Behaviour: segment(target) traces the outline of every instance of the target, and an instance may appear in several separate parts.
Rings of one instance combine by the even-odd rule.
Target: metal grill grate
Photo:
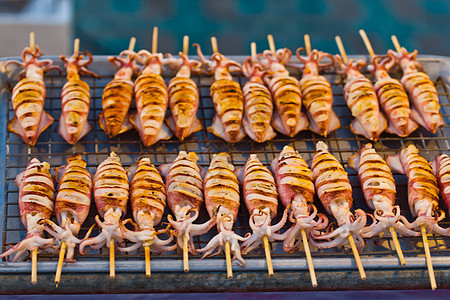
[[[181,143],[175,137],[147,148],[140,142],[139,135],[134,130],[113,139],[108,138],[97,123],[97,116],[101,110],[101,97],[104,87],[113,77],[112,68],[110,73],[98,79],[87,77],[82,78],[91,86],[91,108],[88,121],[92,124],[92,131],[75,146],[68,145],[56,131],[61,108],[60,96],[62,87],[66,81],[65,76],[46,74],[47,97],[44,109],[55,118],[54,124],[41,135],[35,147],[30,148],[16,135],[6,130],[5,169],[4,216],[1,228],[2,252],[6,250],[8,244],[15,244],[27,235],[20,221],[18,203],[18,189],[14,184],[15,177],[26,167],[31,158],[35,157],[42,161],[48,161],[53,168],[66,163],[66,158],[75,153],[80,153],[87,163],[89,171],[93,174],[99,164],[113,151],[119,155],[125,168],[129,166],[142,156],[148,156],[156,166],[172,162],[180,150],[196,152],[199,157],[199,165],[204,168],[208,167],[213,154],[220,152],[230,152],[233,165],[237,168],[243,166],[250,153],[256,153],[263,164],[268,165],[281,151],[286,144],[292,145],[306,161],[314,155],[316,141],[324,140],[338,160],[346,166],[348,158],[364,144],[368,141],[351,133],[349,126],[352,118],[343,96],[343,81],[340,75],[329,72],[323,75],[332,83],[334,98],[333,106],[343,126],[324,139],[309,131],[302,132],[292,139],[279,134],[271,141],[259,144],[252,141],[247,137],[237,144],[228,144],[205,130],[211,124],[214,113],[214,108],[209,95],[209,87],[212,82],[212,77],[194,76],[200,91],[200,106],[197,114],[204,128]],[[375,145],[376,150],[383,156],[397,152],[408,142],[414,142],[421,150],[421,154],[431,160],[438,152],[449,152],[450,127],[450,95],[443,78],[439,77],[436,81],[445,124],[434,137],[422,127],[406,139],[384,133]],[[365,247],[360,256],[364,257],[396,257],[395,247],[389,237],[378,238],[365,239]],[[398,190],[397,199],[403,213],[411,222],[412,218],[407,203],[407,180],[405,175],[394,174]],[[422,239],[399,236],[400,243],[406,257],[423,256]],[[450,238],[433,235],[429,239],[433,257],[438,256],[450,257]],[[351,258],[352,254],[347,247],[341,247],[322,250],[312,247],[313,258]],[[354,193],[354,208],[361,208],[367,212],[372,212],[365,203],[357,175],[353,170],[347,168]],[[235,231],[242,236],[251,231],[248,225],[249,214],[242,202],[238,219],[235,224]],[[283,253],[281,242],[272,242],[272,248],[274,263],[278,258],[297,259],[304,259],[304,253],[300,251],[293,254]],[[92,250],[86,255],[80,255],[77,251],[75,258],[80,262],[91,260],[108,260],[108,250]],[[2,98],[2,103],[7,100],[7,118],[1,121],[6,124],[14,115],[10,102],[12,88],[17,81],[10,81]],[[91,211],[79,234],[82,238],[93,223],[97,211],[93,202]],[[128,254],[117,253],[117,261],[143,259],[142,249]],[[194,239],[196,248],[203,247],[217,233],[214,228],[209,233]],[[182,253],[176,251],[157,256],[152,256],[152,260],[167,259],[182,260]],[[262,248],[254,251],[244,258],[265,258]],[[44,254],[39,256],[39,260],[57,261],[55,254]],[[96,57],[91,69],[95,70],[102,67],[96,64],[101,60],[105,66],[105,58]],[[209,217],[203,207],[197,223],[206,221]],[[316,205],[321,213],[325,211],[316,197]],[[280,203],[278,217],[273,223],[278,221],[284,209]],[[447,217],[441,224],[447,228],[450,224]],[[245,78],[235,77],[241,84],[245,83]],[[97,235],[99,230],[94,230],[91,236]],[[168,212],[167,208],[162,222],[164,222]],[[292,74],[298,77],[298,72],[293,70]],[[132,217],[129,211],[126,217]],[[394,77],[401,77],[397,72]]]

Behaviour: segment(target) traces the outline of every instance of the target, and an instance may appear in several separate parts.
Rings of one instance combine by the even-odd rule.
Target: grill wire
[[[57,75],[50,73],[44,76],[47,92],[45,111],[51,114],[55,121],[40,137],[35,147],[29,147],[16,135],[6,130],[5,198],[2,243],[2,252],[6,250],[9,244],[14,244],[26,237],[26,231],[21,224],[18,205],[18,189],[14,184],[15,177],[24,169],[33,157],[49,162],[52,168],[65,164],[68,157],[76,153],[81,154],[91,174],[95,173],[97,167],[113,150],[119,155],[124,167],[128,167],[142,156],[149,157],[156,166],[172,162],[180,151],[195,151],[199,158],[198,164],[203,168],[207,168],[213,155],[219,152],[226,152],[230,154],[233,165],[237,168],[242,167],[250,154],[255,153],[264,165],[269,166],[272,160],[277,157],[285,145],[292,145],[307,162],[314,154],[316,141],[324,140],[329,147],[330,152],[346,167],[353,189],[354,203],[352,209],[360,208],[367,212],[372,213],[365,203],[356,172],[347,167],[347,159],[369,140],[362,137],[354,135],[349,128],[352,117],[343,96],[343,78],[332,71],[323,74],[332,84],[334,99],[333,107],[341,122],[341,127],[331,134],[325,139],[309,131],[303,131],[292,139],[279,134],[271,141],[259,144],[247,137],[239,143],[229,144],[208,132],[206,128],[212,123],[214,108],[208,91],[213,79],[209,76],[195,75],[191,78],[198,84],[200,95],[200,102],[197,115],[203,124],[203,129],[181,142],[174,137],[167,141],[161,141],[150,147],[144,147],[137,132],[133,130],[112,139],[106,136],[96,121],[101,109],[101,97],[105,85],[113,79],[113,74],[96,79],[91,77],[81,77],[91,86],[91,107],[88,120],[92,125],[92,131],[74,146],[69,145],[56,131],[61,110],[61,90],[66,80],[65,75]],[[434,135],[421,128],[404,139],[384,132],[374,146],[381,156],[397,153],[405,144],[412,142],[418,146],[423,156],[429,160],[433,159],[439,152],[448,153],[450,134],[450,95],[443,79],[439,77],[435,82],[439,95],[445,125]],[[365,239],[365,247],[360,256],[396,257],[395,247],[390,237],[374,237]],[[396,204],[400,205],[402,214],[410,221],[414,220],[409,211],[407,200],[407,177],[394,172],[397,189]],[[400,245],[406,257],[424,256],[421,237],[406,237],[399,235]],[[432,256],[450,256],[450,238],[432,234],[428,237]],[[349,247],[344,246],[327,249],[321,249],[311,246],[312,257],[353,257]],[[234,230],[242,236],[251,231],[248,224],[249,215],[241,198],[241,205]],[[282,257],[295,259],[304,258],[302,245],[294,254],[285,253],[282,248],[282,242],[272,242],[272,258]],[[96,260],[107,260],[109,253],[107,247],[99,250],[91,250],[87,255],[80,255],[76,249],[75,259],[79,261]],[[11,105],[11,91],[16,82],[10,82],[2,96],[8,101],[7,119],[1,121],[7,123],[15,115]],[[84,237],[90,226],[94,224],[94,218],[97,213],[93,199],[91,209],[78,237]],[[195,248],[204,247],[218,231],[214,228],[208,233],[194,238]],[[116,260],[143,259],[143,249],[127,253],[116,252]],[[182,261],[182,251],[178,250],[157,256],[151,256],[153,261],[164,257]],[[244,257],[264,258],[264,250],[260,247]],[[57,256],[53,253],[44,253],[39,256],[39,260],[57,261]],[[202,223],[210,219],[204,206],[196,223]],[[284,208],[279,202],[278,215],[272,224],[278,223]],[[316,195],[315,204],[320,212],[326,213]],[[444,227],[450,226],[449,216],[439,223]],[[165,225],[169,211],[167,206],[161,225]],[[246,79],[240,76],[234,78],[243,86]],[[292,75],[299,78],[299,71],[291,70]],[[92,233],[91,237],[99,234],[97,226]],[[441,199],[440,205],[443,210],[448,212]],[[400,79],[401,73],[394,73],[393,77]],[[126,218],[132,218],[130,206]],[[288,220],[282,232],[291,226]],[[171,77],[165,76],[167,84]],[[373,80],[371,74],[364,74]],[[333,218],[329,216],[331,223]]]

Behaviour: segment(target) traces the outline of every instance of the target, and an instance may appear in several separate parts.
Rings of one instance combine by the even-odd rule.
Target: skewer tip
[[[34,51],[35,43],[35,34],[34,32],[30,32],[29,37],[29,41],[31,53],[32,52]]]
[[[257,59],[257,53],[256,44],[257,43],[253,42],[251,44],[251,54],[252,62],[255,62]]]
[[[189,36],[187,35],[186,34],[183,38],[183,52],[186,56],[188,55],[189,47]]]
[[[272,34],[268,34],[267,37],[269,45],[269,48],[271,52],[275,53],[276,51],[276,49],[273,36]]]
[[[155,54],[157,53],[157,49],[158,33],[158,27],[156,26],[155,25],[153,29],[152,44],[152,53]]]
[[[311,52],[312,48],[311,50],[311,45],[310,38],[309,34],[305,34],[304,37],[305,46],[306,50],[306,54],[309,56]]]
[[[213,53],[217,53],[218,51],[218,47],[217,38],[214,36],[211,37],[211,42]]]
[[[78,38],[77,37],[74,41],[74,54],[78,53],[79,51],[80,39]]]
[[[136,43],[136,39],[135,37],[131,37],[129,44],[129,48],[128,49],[129,51],[133,51]]]

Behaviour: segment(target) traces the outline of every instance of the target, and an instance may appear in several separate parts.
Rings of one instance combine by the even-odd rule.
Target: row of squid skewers
[[[271,165],[272,172],[260,162],[255,154],[251,154],[243,167],[235,170],[226,152],[214,155],[208,169],[203,170],[197,165],[198,156],[194,153],[181,151],[173,163],[155,167],[148,158],[142,158],[127,170],[122,165],[119,157],[113,152],[98,167],[92,179],[80,154],[70,157],[65,165],[55,169],[58,188],[56,192],[49,164],[33,158],[26,169],[16,177],[16,184],[19,188],[19,208],[22,223],[27,230],[26,238],[0,255],[4,258],[15,253],[13,261],[19,260],[27,250],[31,251],[33,263],[37,258],[37,250],[61,250],[55,281],[60,282],[63,261],[73,262],[75,249],[79,243],[79,252],[84,255],[90,248],[99,249],[105,246],[110,248],[110,276],[115,277],[114,248],[127,252],[145,248],[146,274],[150,276],[150,252],[158,254],[178,248],[183,249],[184,270],[189,271],[188,254],[202,253],[205,258],[225,251],[228,277],[232,277],[231,253],[241,266],[246,267],[243,256],[263,244],[265,250],[269,275],[273,273],[269,242],[282,240],[284,250],[291,253],[303,246],[307,259],[313,286],[317,285],[309,244],[319,248],[327,248],[350,244],[362,279],[367,278],[358,253],[364,248],[364,238],[386,233],[392,235],[401,265],[406,264],[395,232],[408,236],[422,236],[428,260],[430,256],[426,233],[450,236],[450,228],[443,228],[438,224],[446,215],[439,207],[439,188],[446,205],[450,210],[450,157],[445,154],[439,155],[430,163],[419,155],[419,151],[413,144],[403,148],[397,155],[389,156],[384,160],[369,143],[349,159],[348,165],[357,171],[367,205],[374,210],[373,216],[360,209],[351,212],[353,204],[352,189],[347,173],[341,163],[330,153],[325,142],[317,142],[315,154],[308,165],[292,147],[287,145]],[[411,213],[416,219],[411,224],[400,212],[399,206],[395,203],[396,187],[391,169],[408,176],[408,202]],[[250,214],[249,224],[252,232],[240,237],[233,230],[240,205],[240,185],[245,205]],[[98,214],[94,219],[101,230],[98,236],[90,237],[94,226],[90,228],[84,238],[79,237],[79,231],[89,212],[93,193]],[[215,226],[218,232],[204,248],[195,249],[193,237],[204,234]],[[317,212],[314,200],[315,193],[327,211],[336,220],[337,226],[334,230],[326,215]],[[202,224],[194,223],[204,202],[210,220]],[[167,203],[173,215],[168,215],[169,227],[158,229]],[[285,208],[280,221],[276,224],[271,224],[278,211],[278,198]],[[433,289],[437,287],[431,262],[428,269]],[[124,219],[129,199],[134,220]],[[288,219],[294,225],[280,233]],[[36,281],[36,267],[32,267],[32,281]],[[374,220],[367,225],[367,214]],[[57,223],[50,220],[55,212]],[[53,237],[44,238],[44,231]],[[175,237],[176,243],[170,244]],[[165,240],[160,235],[168,236]]]
[[[124,51],[117,57],[108,58],[118,69],[113,80],[106,85],[102,97],[102,111],[98,117],[99,124],[108,136],[114,137],[133,128],[137,130],[145,146],[150,146],[159,141],[171,138],[172,134],[181,140],[202,129],[202,125],[197,116],[199,104],[199,93],[196,83],[190,78],[192,73],[212,74],[214,81],[209,89],[216,113],[209,131],[228,142],[238,142],[247,135],[256,142],[264,142],[277,136],[274,130],[291,137],[307,128],[325,137],[340,126],[340,122],[332,108],[333,98],[331,85],[319,71],[332,68],[345,77],[344,96],[354,119],[351,125],[351,131],[375,142],[383,131],[405,137],[418,128],[419,124],[434,134],[444,123],[441,115],[438,94],[433,83],[416,60],[417,51],[410,53],[399,45],[398,41],[393,35],[393,41],[397,51],[389,50],[385,56],[375,55],[365,32],[360,31],[371,57],[372,63],[369,67],[375,77],[375,85],[361,73],[366,61],[348,60],[341,40],[337,35],[336,39],[341,55],[334,56],[311,48],[309,36],[305,35],[306,56],[301,55],[303,48],[297,49],[296,55],[302,64],[289,64],[292,52],[286,48],[276,50],[272,35],[268,36],[270,49],[257,54],[256,45],[252,43],[251,54],[242,65],[219,53],[216,39],[212,38],[213,55],[207,60],[197,43],[198,60],[188,58],[189,39],[185,35],[183,51],[179,53],[179,58],[157,52],[157,27],[154,27],[152,53],[146,50],[134,51],[135,38],[131,40],[129,49]],[[23,67],[25,77],[15,86],[12,96],[12,102],[16,115],[9,125],[9,130],[19,135],[28,145],[33,146],[42,132],[53,122],[53,118],[43,110],[45,97],[44,72],[57,68],[50,59],[40,60],[42,54],[33,37],[30,47],[25,48],[22,54],[23,63],[10,61]],[[67,82],[62,89],[62,111],[59,123],[59,133],[69,144],[75,144],[87,134],[91,127],[87,119],[90,105],[90,88],[79,76],[86,74],[99,77],[86,68],[93,60],[91,53],[79,51],[79,40],[75,41],[74,54],[69,58],[62,56],[67,72]],[[176,71],[176,75],[167,86],[161,74],[165,66]],[[388,71],[397,65],[403,70],[401,81],[391,78]],[[239,83],[233,79],[232,72],[242,72],[248,79],[242,89]],[[304,72],[301,81],[290,75],[287,66],[296,68]],[[134,96],[137,112],[128,112]],[[165,119],[168,106],[172,113]],[[137,74],[136,81],[131,80]]]

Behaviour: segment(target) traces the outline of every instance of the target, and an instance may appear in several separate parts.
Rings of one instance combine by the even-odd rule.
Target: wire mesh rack
[[[17,72],[3,70],[2,117],[0,128],[4,137],[4,160],[0,170],[5,179],[0,185],[3,190],[3,205],[0,209],[1,221],[0,232],[3,252],[7,249],[9,244],[14,244],[26,237],[26,231],[20,221],[18,202],[18,189],[14,184],[15,178],[27,165],[30,160],[35,157],[42,161],[47,161],[53,168],[65,164],[68,157],[78,152],[87,163],[88,170],[93,174],[100,163],[113,151],[119,155],[124,167],[128,167],[142,156],[149,157],[156,166],[172,162],[180,151],[195,151],[199,158],[198,164],[203,168],[207,168],[214,153],[229,152],[233,165],[237,168],[242,167],[250,154],[256,154],[263,164],[269,166],[272,160],[277,157],[285,145],[292,145],[307,161],[314,155],[316,142],[322,140],[326,142],[330,150],[346,168],[353,188],[354,203],[353,209],[360,208],[367,212],[372,213],[365,203],[356,172],[347,167],[347,159],[369,140],[362,137],[354,135],[349,128],[352,117],[343,96],[343,78],[330,70],[323,75],[332,83],[334,99],[333,107],[341,122],[341,127],[325,138],[306,130],[291,138],[278,134],[273,140],[259,144],[247,137],[235,144],[227,143],[207,131],[215,112],[209,93],[212,77],[196,75],[191,78],[199,85],[200,101],[197,115],[204,128],[181,142],[174,137],[166,141],[161,141],[149,148],[142,145],[138,133],[133,130],[112,139],[105,134],[97,123],[97,117],[101,110],[101,98],[104,87],[113,77],[115,70],[102,56],[95,56],[91,69],[99,73],[100,78],[82,77],[91,87],[91,108],[88,117],[93,129],[75,145],[70,145],[56,132],[61,109],[61,90],[66,80],[65,76],[53,73],[45,74],[44,79],[47,90],[45,109],[56,120],[41,136],[34,147],[29,147],[16,135],[6,130],[7,123],[15,115],[10,103],[12,88],[18,80]],[[383,157],[397,152],[407,143],[415,143],[421,150],[421,154],[431,161],[439,152],[448,153],[450,136],[450,93],[443,74],[435,74],[435,82],[439,95],[445,125],[434,135],[421,128],[404,139],[384,132],[374,146]],[[365,238],[365,248],[360,254],[365,266],[376,268],[384,264],[397,264],[395,246],[389,237]],[[326,249],[310,248],[317,269],[353,268],[352,253],[347,246]],[[271,242],[272,255],[275,271],[286,269],[306,269],[306,265],[297,263],[306,259],[302,247],[294,253],[284,253],[281,242]],[[86,255],[75,254],[76,263],[71,266],[73,272],[94,271],[107,271],[108,250],[92,250]],[[399,236],[400,244],[410,267],[425,268],[422,242],[420,238]],[[433,257],[437,267],[448,268],[450,264],[450,238],[431,234],[429,241]],[[116,253],[117,271],[143,272],[143,249],[129,253]],[[182,254],[179,250],[152,257],[156,271],[170,271],[182,273]],[[397,189],[397,200],[403,214],[409,221],[413,220],[407,204],[407,176],[394,173]],[[264,251],[260,248],[243,257],[249,262],[249,268],[241,270],[265,272]],[[251,231],[248,224],[249,215],[242,201],[234,231],[242,236]],[[194,238],[196,248],[204,247],[217,232],[215,228],[208,233]],[[83,237],[94,222],[96,208],[93,201],[89,216],[83,225],[79,236]],[[190,257],[196,271],[210,271],[208,265],[209,258],[198,262],[199,255]],[[426,70],[447,60],[443,58],[421,58]],[[55,254],[44,253],[39,256],[39,262],[56,262],[57,258]],[[204,207],[196,223],[206,222],[209,217]],[[325,211],[317,197],[315,203],[320,213]],[[273,223],[280,219],[284,207],[280,204],[277,218]],[[440,222],[443,227],[450,226],[449,217]],[[247,79],[236,75],[236,79],[242,86]],[[105,263],[94,269],[88,262]],[[54,264],[48,266],[48,272],[54,272]],[[297,70],[291,70],[293,76],[300,76]],[[169,74],[165,76],[167,83],[173,75]],[[393,73],[393,77],[400,78],[401,73]],[[224,260],[224,256],[218,256],[215,261]],[[162,223],[169,212],[167,206]],[[234,57],[239,61],[243,61],[244,57]],[[99,234],[96,228],[91,236]],[[288,221],[283,230],[291,226]],[[220,265],[218,270],[224,270],[224,265]],[[130,209],[125,218],[131,217]],[[372,78],[371,74],[365,73],[367,77]],[[442,209],[446,210],[441,200]]]

